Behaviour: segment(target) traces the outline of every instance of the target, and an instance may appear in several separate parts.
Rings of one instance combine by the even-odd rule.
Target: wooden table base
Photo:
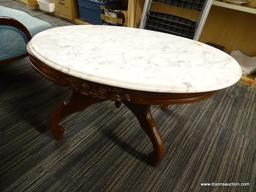
[[[82,110],[94,104],[107,100],[113,101],[118,108],[122,102],[128,108],[129,108],[139,121],[141,127],[151,140],[153,147],[153,154],[152,165],[157,165],[163,157],[164,151],[163,142],[158,131],[154,120],[150,111],[150,105],[160,105],[164,111],[167,109],[168,105],[173,104],[184,104],[197,102],[211,97],[216,91],[209,92],[193,93],[163,93],[134,90],[111,86],[89,81],[75,77],[52,68],[42,62],[30,53],[28,54],[33,67],[44,76],[59,85],[70,88],[73,92],[70,98],[64,101],[62,105],[52,114],[50,122],[50,129],[55,139],[63,139],[63,130],[59,125],[61,120],[71,114]]]
[[[160,161],[163,157],[164,153],[164,149],[163,142],[160,135],[158,131],[154,120],[150,111],[150,105],[141,104],[137,104],[130,102],[126,101],[122,103],[135,115],[139,122],[141,127],[149,137],[153,145],[153,150],[154,148],[152,159],[152,165],[156,166]],[[73,92],[71,96],[61,104],[57,110],[52,114],[50,122],[50,129],[54,138],[57,140],[63,139],[64,132],[62,127],[59,124],[64,118],[71,114],[82,110],[94,104],[104,101],[103,99],[99,99],[88,96],[82,95],[79,93]]]

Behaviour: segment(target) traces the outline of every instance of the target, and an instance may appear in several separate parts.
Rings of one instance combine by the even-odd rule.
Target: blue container
[[[100,6],[112,6],[116,4],[117,0],[109,1],[105,3],[97,1],[98,0],[78,0],[79,14],[80,18],[92,24],[102,24],[101,17],[101,11]]]

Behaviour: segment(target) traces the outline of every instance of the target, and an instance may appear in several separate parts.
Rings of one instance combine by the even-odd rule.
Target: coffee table
[[[236,83],[241,78],[241,70],[237,62],[229,55],[221,51],[202,43],[173,35],[146,30],[121,27],[87,25],[89,26],[69,26],[50,29],[40,33],[33,37],[27,46],[31,63],[33,67],[45,77],[62,86],[69,87],[72,91],[71,97],[65,100],[61,105],[52,115],[50,121],[50,129],[55,139],[63,139],[63,130],[59,125],[60,121],[72,113],[82,110],[91,105],[107,100],[114,101],[117,107],[122,103],[135,115],[139,122],[141,127],[151,140],[153,147],[152,165],[158,165],[164,154],[163,142],[159,133],[155,122],[150,111],[150,105],[160,105],[164,110],[171,104],[183,104],[197,102],[209,98],[217,91],[228,87]]]

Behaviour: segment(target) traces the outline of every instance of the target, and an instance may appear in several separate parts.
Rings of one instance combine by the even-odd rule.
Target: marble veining
[[[239,65],[231,56],[219,50],[200,42],[168,34],[146,30],[122,27],[87,25],[81,26],[69,26],[53,28],[42,32],[33,37],[27,47],[28,51],[50,67],[79,78],[108,85],[136,90],[155,92],[174,93],[191,93],[211,91],[222,89],[230,86],[236,83],[240,78],[242,73]]]

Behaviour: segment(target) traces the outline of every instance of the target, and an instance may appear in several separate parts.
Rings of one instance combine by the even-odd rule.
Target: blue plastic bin
[[[109,1],[105,3],[97,1],[98,0],[78,0],[79,15],[81,19],[86,21],[92,24],[102,24],[101,17],[101,11],[100,6],[112,6],[116,4],[117,2],[117,0]]]

